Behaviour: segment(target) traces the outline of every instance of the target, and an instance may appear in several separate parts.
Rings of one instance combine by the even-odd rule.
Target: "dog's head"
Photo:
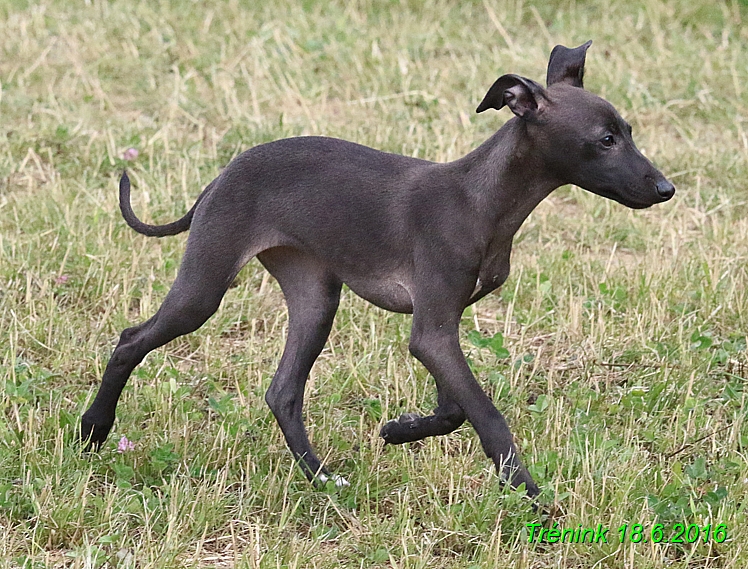
[[[588,42],[574,49],[558,45],[552,50],[547,71],[547,89],[529,79],[511,74],[500,77],[492,86],[477,109],[479,113],[490,108],[499,109],[506,106],[525,124],[534,150],[562,184],[570,183],[635,209],[644,208],[669,200],[675,194],[675,188],[635,146],[630,126],[609,102],[583,89],[583,79],[586,51],[592,42]]]

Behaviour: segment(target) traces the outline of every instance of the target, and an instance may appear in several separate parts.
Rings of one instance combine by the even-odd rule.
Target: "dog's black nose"
[[[656,183],[656,189],[659,196],[665,200],[669,200],[673,196],[675,192],[675,188],[673,184],[666,179],[662,179]]]

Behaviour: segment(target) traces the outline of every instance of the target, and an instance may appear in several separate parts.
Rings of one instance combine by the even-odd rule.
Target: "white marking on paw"
[[[334,474],[329,477],[323,473],[319,473],[316,478],[324,485],[326,485],[328,481],[332,480],[337,488],[348,487],[351,485],[344,477]]]
[[[333,478],[335,482],[336,487],[340,488],[345,487],[350,487],[350,483],[343,477],[338,475],[333,475]]]

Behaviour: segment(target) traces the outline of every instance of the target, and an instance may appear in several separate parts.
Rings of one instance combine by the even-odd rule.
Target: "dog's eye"
[[[607,148],[611,147],[615,144],[615,140],[613,136],[612,135],[608,135],[606,136],[600,140],[600,142],[603,146]]]

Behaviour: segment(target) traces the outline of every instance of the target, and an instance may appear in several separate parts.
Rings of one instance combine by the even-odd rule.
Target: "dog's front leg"
[[[434,410],[434,414],[427,416],[421,416],[414,413],[405,413],[398,418],[387,422],[380,430],[380,435],[384,440],[386,444],[401,444],[421,440],[432,436],[445,435],[451,433],[463,424],[465,420],[465,414],[462,409],[454,400],[439,389],[437,384],[438,394],[438,407]]]
[[[438,294],[432,289],[424,302],[414,302],[414,318],[409,348],[411,352],[428,370],[435,378],[440,396],[440,406],[449,399],[459,406],[478,434],[485,452],[494,462],[503,480],[509,481],[514,488],[525,483],[528,495],[537,496],[539,489],[519,458],[510,430],[504,418],[473,376],[459,344],[458,327],[463,306],[450,300],[451,307],[445,305],[444,299],[454,297],[454,293]]]

